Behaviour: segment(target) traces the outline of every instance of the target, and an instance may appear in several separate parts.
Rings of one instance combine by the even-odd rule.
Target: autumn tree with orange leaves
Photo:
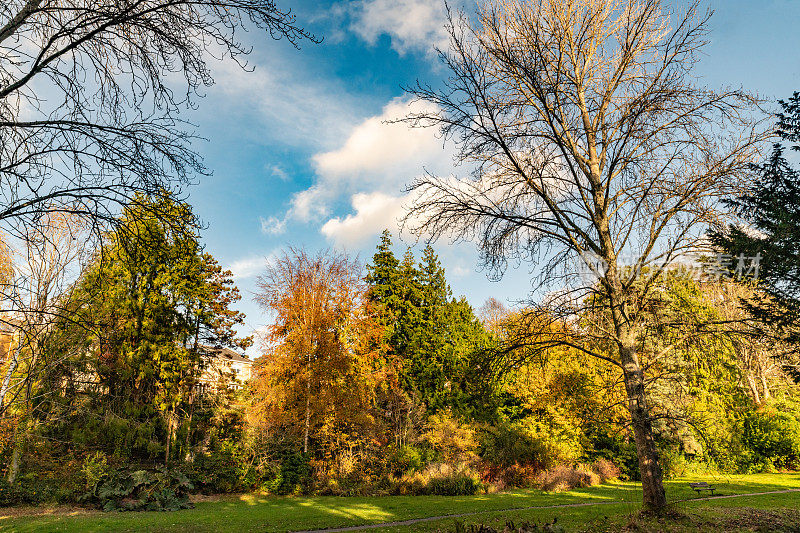
[[[379,384],[392,380],[384,358],[382,346],[383,333],[367,302],[361,265],[344,254],[328,251],[310,255],[303,250],[290,249],[269,264],[266,271],[259,279],[257,301],[274,318],[263,339],[264,355],[259,361],[253,387],[255,397],[250,413],[251,423],[268,431],[284,431],[302,441],[303,452],[307,454],[314,443],[328,452],[345,445],[341,440],[353,435],[364,435],[375,424],[374,407]]]

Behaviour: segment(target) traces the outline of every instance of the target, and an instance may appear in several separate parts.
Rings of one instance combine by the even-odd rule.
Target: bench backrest
[[[698,482],[696,483],[689,483],[689,486],[692,487],[707,487],[709,483],[705,482]]]

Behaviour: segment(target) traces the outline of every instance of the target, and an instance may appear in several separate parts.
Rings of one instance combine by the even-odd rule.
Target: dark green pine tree
[[[429,244],[423,251],[422,258],[419,265],[419,280],[422,287],[422,306],[434,311],[438,308],[447,305],[452,297],[452,293],[445,277],[445,272],[435,252]]]
[[[465,298],[454,299],[439,258],[431,246],[427,246],[423,252],[419,267],[419,284],[421,288],[420,319],[414,350],[413,378],[419,393],[430,409],[437,410],[448,406],[461,412],[475,412],[475,407],[472,392],[476,389],[471,382],[475,379],[484,380],[487,376],[479,376],[472,372],[473,357],[481,346],[488,342],[488,334]]]
[[[420,292],[417,280],[417,274],[412,255],[410,263],[407,255],[401,264],[391,250],[391,236],[388,230],[384,230],[371,263],[367,265],[366,280],[369,286],[369,298],[379,309],[382,324],[386,329],[386,341],[393,353],[402,359],[406,358],[411,339],[415,337],[414,329],[416,328]]]
[[[787,143],[791,151],[800,151],[800,93],[795,92],[788,101],[780,101],[782,112],[778,114],[778,135],[781,141],[775,144],[769,160],[753,167],[759,177],[757,184],[750,193],[730,202],[748,223],[750,228],[733,226],[723,231],[711,232],[712,242],[732,257],[735,266],[739,257],[760,257],[758,264],[758,280],[766,296],[746,303],[753,315],[766,326],[778,328],[789,341],[800,349],[800,172],[790,164],[786,155]],[[800,368],[789,366],[785,369],[800,383]]]
[[[373,256],[372,263],[367,265],[367,272],[366,280],[370,288],[369,295],[371,301],[381,306],[385,312],[381,314],[385,318],[386,325],[390,325],[397,319],[396,314],[402,296],[398,293],[400,272],[399,268],[400,264],[391,250],[391,237],[388,230],[383,230],[376,252]]]
[[[404,308],[399,325],[398,340],[404,348],[405,358],[409,357],[408,351],[412,349],[411,345],[419,334],[419,330],[423,327],[422,322],[421,309],[423,297],[423,288],[420,282],[420,272],[417,268],[412,251],[407,248],[400,266],[400,283],[403,289]]]
[[[435,410],[447,404],[453,388],[453,382],[456,378],[453,353],[447,345],[447,338],[450,327],[447,310],[450,297],[450,289],[446,282],[444,270],[436,254],[430,245],[424,249],[422,259],[417,269],[417,276],[420,289],[420,299],[418,309],[418,323],[414,329],[415,335],[413,342],[412,357],[408,364],[408,373],[416,392],[425,402],[428,407]]]
[[[384,231],[368,269],[367,282],[370,287],[370,298],[378,307],[387,330],[387,343],[392,351],[401,361],[400,381],[405,392],[432,411],[449,406],[463,412],[475,411],[470,404],[474,395],[470,391],[479,390],[470,380],[485,381],[486,377],[472,372],[472,358],[477,348],[486,343],[490,337],[465,298],[454,299],[439,258],[431,246],[425,248],[418,265],[411,250],[407,248],[402,261],[398,261],[391,250],[391,237],[389,231]]]

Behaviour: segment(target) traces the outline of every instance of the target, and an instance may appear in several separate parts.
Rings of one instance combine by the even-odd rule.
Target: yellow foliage
[[[470,425],[460,422],[452,413],[449,409],[430,416],[422,438],[450,464],[472,460],[478,445],[474,429]]]

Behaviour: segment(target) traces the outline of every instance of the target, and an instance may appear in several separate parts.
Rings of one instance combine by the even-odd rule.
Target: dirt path
[[[494,512],[506,512],[539,509],[553,509],[609,505],[626,503],[621,501],[611,501],[609,502],[593,502],[539,506],[518,507],[503,509],[490,510],[426,517],[397,521],[347,527],[297,531],[291,533],[339,533],[409,525],[451,518],[459,518]],[[674,503],[690,501],[703,501],[754,496],[800,492],[800,489],[787,489],[783,490],[742,494],[713,496],[679,500]]]

